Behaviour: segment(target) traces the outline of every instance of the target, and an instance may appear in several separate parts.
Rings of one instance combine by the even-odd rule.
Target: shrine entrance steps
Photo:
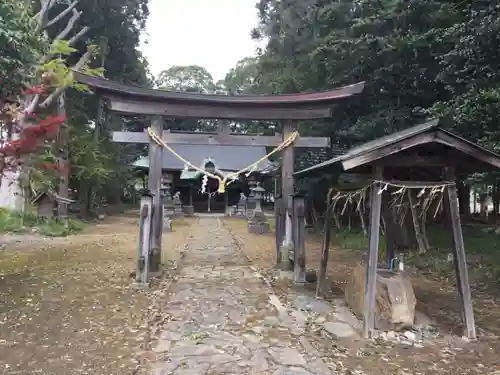
[[[199,223],[188,240],[186,253],[179,270],[177,279],[169,288],[169,298],[162,310],[169,319],[164,325],[156,349],[158,361],[154,365],[153,374],[158,375],[266,374],[275,375],[331,375],[328,366],[316,355],[307,335],[298,323],[283,316],[283,306],[235,244],[230,234],[218,217],[211,215],[200,215]]]

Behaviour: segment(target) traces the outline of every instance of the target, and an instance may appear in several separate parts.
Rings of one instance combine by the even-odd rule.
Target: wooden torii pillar
[[[73,78],[78,82],[91,88],[99,95],[108,100],[110,110],[122,114],[154,116],[158,117],[235,120],[254,120],[283,121],[283,137],[287,137],[295,128],[296,121],[331,118],[332,114],[332,107],[343,99],[349,98],[362,92],[364,88],[364,81],[325,92],[284,95],[252,96],[248,95],[234,96],[165,91],[131,86],[111,81],[101,77],[91,76],[73,71]],[[280,136],[261,136],[226,134],[186,134],[163,131],[162,138],[173,147],[178,144],[261,146],[276,147],[284,139]],[[287,217],[292,217],[291,201],[294,187],[293,183],[294,161],[293,146],[283,151],[282,173],[283,181],[282,195],[287,202]],[[161,159],[156,147],[150,144],[152,166],[150,166],[150,189],[152,194],[160,196],[157,182],[161,177],[161,164],[157,165],[153,160]],[[136,143],[150,143],[149,136],[145,133],[136,133],[118,132],[112,135],[115,142]],[[299,138],[295,143],[294,147],[327,147],[330,139],[321,138]],[[293,238],[291,220],[287,220],[285,242],[290,243]],[[159,135],[160,127],[156,126],[154,130]],[[153,211],[158,213],[160,207],[153,207]],[[155,225],[161,222],[155,219]]]

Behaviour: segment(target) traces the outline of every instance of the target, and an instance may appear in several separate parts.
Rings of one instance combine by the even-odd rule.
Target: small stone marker
[[[340,339],[353,337],[357,335],[353,328],[348,324],[343,322],[325,322],[323,327],[334,339],[338,340]]]
[[[293,303],[295,307],[301,310],[309,311],[314,312],[320,314],[327,314],[333,311],[333,307],[327,302],[308,296],[304,295],[300,295],[295,298]]]
[[[315,375],[310,372],[302,368],[298,367],[283,367],[275,371],[273,375]]]
[[[291,348],[270,348],[269,352],[276,362],[280,363],[284,365],[294,366],[302,366],[306,364],[306,362],[302,354],[298,350]]]

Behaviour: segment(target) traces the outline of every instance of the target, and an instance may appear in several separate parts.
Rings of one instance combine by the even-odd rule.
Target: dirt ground
[[[141,355],[146,349],[151,332],[151,292],[138,291],[132,288],[131,272],[135,269],[138,217],[135,213],[108,218],[100,224],[89,228],[82,234],[49,240],[41,238],[37,241],[32,235],[24,242],[22,237],[8,243],[0,252],[0,374],[47,375],[92,374],[112,375],[135,374],[142,373],[145,360]],[[174,232],[164,235],[163,241],[165,270],[174,269],[192,225],[197,219],[181,219],[173,223]]]
[[[500,349],[500,341],[496,338],[500,333],[500,310],[497,296],[489,292],[475,290],[473,272],[471,276],[476,321],[480,338],[477,342],[467,342],[456,336],[448,336],[454,334],[460,335],[462,325],[455,287],[451,279],[413,273],[412,280],[418,303],[417,308],[431,317],[435,322],[440,333],[448,339],[438,340],[422,348],[416,348],[387,345],[358,344],[353,347],[349,354],[343,353],[346,348],[333,348],[334,355],[338,355],[348,367],[359,368],[371,375],[388,374],[493,374],[500,375],[500,361],[497,354]],[[224,223],[231,232],[248,258],[262,269],[262,273],[270,272],[276,261],[276,255],[274,234],[260,236],[248,233],[246,221],[234,218],[225,218]],[[360,261],[362,256],[360,252],[347,249],[330,248],[328,278],[331,283],[332,297],[343,297],[343,286],[354,264]],[[321,239],[310,235],[306,244],[308,268],[318,270],[320,261]]]
[[[31,236],[24,242],[21,237],[9,242],[0,252],[0,374],[43,374],[48,375],[89,374],[105,375],[146,373],[157,317],[162,315],[155,310],[155,293],[164,287],[145,292],[133,289],[130,274],[135,267],[138,216],[134,213],[110,218],[78,235],[48,240]],[[496,295],[475,291],[474,296],[477,324],[482,334],[478,342],[468,343],[458,338],[445,342],[440,340],[419,349],[379,343],[358,342],[352,347],[343,347],[332,341],[330,350],[338,365],[339,373],[379,375],[384,374],[493,374],[500,375],[500,362],[497,355],[500,345],[494,335],[500,332],[499,314]],[[437,322],[440,333],[458,332],[461,326],[454,284],[449,280],[414,274],[413,281],[420,307]],[[224,219],[224,223],[249,259],[264,272],[270,272],[275,263],[274,235],[261,236],[248,234],[246,221],[238,219]],[[198,219],[182,219],[174,222],[174,232],[165,234],[163,241],[165,270],[163,281],[168,283],[186,242]],[[333,293],[341,294],[344,282],[353,264],[360,259],[361,253],[352,250],[335,248],[331,250],[329,274]],[[307,244],[309,268],[317,268],[319,263],[320,238],[310,238]]]

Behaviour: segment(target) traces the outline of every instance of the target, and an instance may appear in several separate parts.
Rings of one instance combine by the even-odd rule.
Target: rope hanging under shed
[[[257,168],[258,164],[278,152],[288,147],[293,144],[299,135],[299,134],[296,130],[272,151],[255,162],[236,172],[229,174],[223,178],[194,165],[179,154],[154,132],[152,128],[148,126],[147,132],[151,139],[159,145],[171,152],[171,153],[185,164],[195,170],[211,178],[218,180],[219,184],[218,193],[224,193],[226,185],[234,180],[242,173],[251,172]]]
[[[349,203],[357,203],[356,210],[360,211],[366,198],[368,190],[378,183],[379,189],[376,193],[380,195],[390,187],[399,188],[389,194],[394,198],[391,206],[401,206],[404,198],[408,190],[420,189],[416,196],[417,199],[428,195],[424,200],[423,207],[423,213],[425,213],[431,202],[437,194],[441,194],[441,197],[436,208],[434,215],[435,218],[442,203],[443,193],[446,187],[456,184],[452,181],[444,181],[432,182],[424,181],[372,180],[372,182],[361,188],[353,190],[338,190],[336,195],[332,195],[334,190],[332,187],[329,192],[329,208],[335,207],[340,200],[346,200],[340,215],[344,214]]]

